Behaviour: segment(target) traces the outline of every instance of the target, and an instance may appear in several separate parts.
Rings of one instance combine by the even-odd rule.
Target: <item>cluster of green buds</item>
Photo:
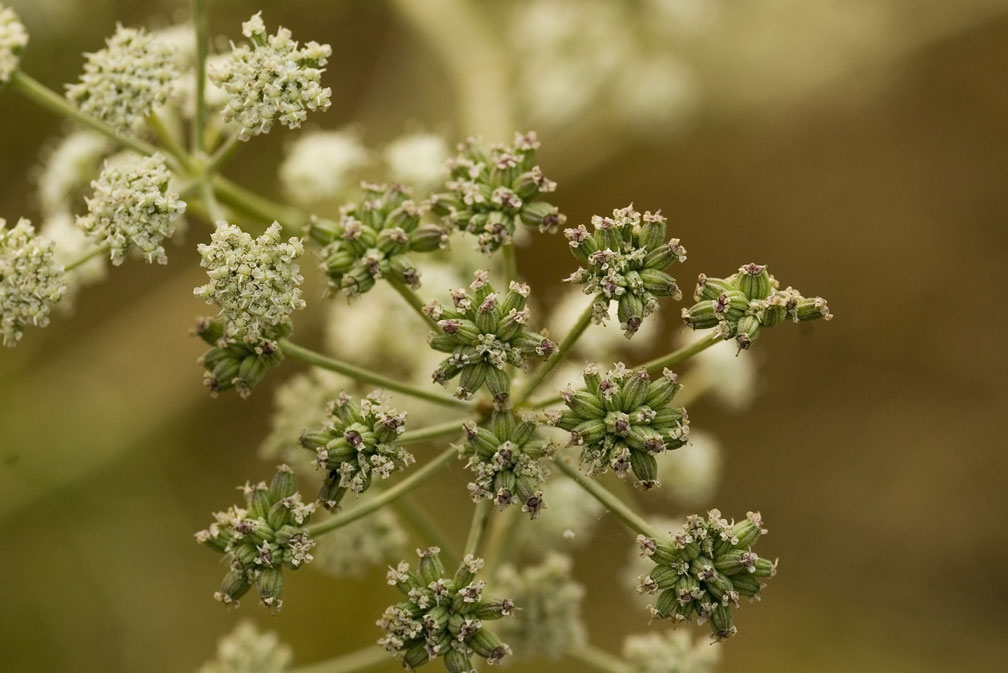
[[[450,177],[445,186],[450,191],[431,196],[433,212],[444,217],[447,223],[477,236],[479,250],[489,255],[503,245],[510,244],[518,224],[544,232],[554,233],[567,219],[555,207],[540,197],[555,190],[556,184],[545,177],[535,162],[535,151],[540,146],[535,134],[518,132],[512,145],[499,144],[485,145],[477,138],[471,138],[458,146],[458,156],[449,161]]]
[[[583,285],[585,294],[595,295],[594,316],[596,322],[603,323],[610,315],[610,302],[617,301],[617,316],[626,337],[630,338],[637,332],[645,317],[656,309],[658,297],[670,296],[678,300],[682,296],[676,280],[664,271],[673,263],[686,261],[686,250],[675,237],[666,241],[666,219],[657,212],[638,213],[632,205],[613,211],[612,217],[592,216],[593,233],[583,225],[564,230],[572,252],[582,266],[565,280]]]
[[[226,337],[224,323],[220,320],[202,317],[192,331],[212,347],[198,359],[204,368],[204,383],[210,390],[211,395],[216,397],[219,393],[234,388],[243,399],[247,397],[269,369],[282,361],[283,355],[273,339],[263,339],[253,342]],[[289,322],[273,332],[277,339],[290,334],[292,326]]]
[[[512,504],[520,504],[533,520],[547,506],[541,489],[549,474],[545,461],[557,448],[553,442],[535,436],[537,425],[533,417],[528,416],[518,419],[509,411],[495,411],[486,428],[470,422],[463,425],[467,438],[462,451],[469,457],[468,466],[477,476],[468,486],[474,500],[493,500],[501,510]]]
[[[358,403],[342,392],[329,406],[327,423],[318,431],[303,433],[299,441],[301,446],[316,453],[316,466],[327,471],[318,498],[327,509],[336,509],[348,490],[359,495],[368,489],[376,475],[383,479],[415,462],[412,453],[395,443],[398,436],[404,431],[406,414],[390,409],[381,394],[376,390]]]
[[[434,350],[451,354],[440,365],[433,375],[434,382],[445,384],[459,375],[460,381],[454,395],[461,399],[470,399],[484,384],[500,407],[506,403],[510,394],[510,378],[506,369],[508,365],[523,367],[528,359],[546,358],[556,350],[556,345],[543,334],[534,332],[526,328],[530,313],[526,305],[529,289],[527,285],[512,281],[506,294],[502,298],[488,281],[488,271],[476,271],[468,293],[462,289],[451,290],[454,310],[443,307],[437,300],[424,307],[424,312],[437,322],[442,333],[431,336],[430,345]]]
[[[602,375],[597,365],[589,364],[583,372],[585,387],[576,390],[570,387],[562,393],[568,409],[551,413],[551,421],[560,428],[571,432],[571,445],[582,446],[581,462],[588,465],[590,473],[604,472],[611,467],[621,478],[630,470],[637,478],[638,487],[649,489],[659,485],[657,455],[683,446],[689,437],[689,422],[685,409],[672,406],[671,401],[680,387],[676,374],[667,369],[653,382],[645,369],[630,371],[621,363],[616,363],[613,369]]]
[[[680,621],[694,618],[701,624],[709,620],[714,638],[720,640],[734,635],[733,608],[738,606],[739,597],[755,598],[768,579],[775,574],[777,564],[754,554],[750,548],[766,532],[759,512],[748,512],[745,519],[737,523],[728,523],[717,509],[709,511],[707,519],[697,515],[690,516],[680,532],[673,534],[668,540],[658,541],[643,535],[638,536],[642,556],[650,558],[656,565],[648,574],[641,577],[639,591],[659,595],[651,610],[653,616],[663,619],[670,618]]]
[[[790,317],[795,322],[819,319],[831,320],[832,316],[825,299],[818,297],[807,298],[790,286],[780,291],[778,281],[768,273],[765,265],[751,263],[741,267],[738,272],[726,278],[713,278],[700,274],[694,297],[695,305],[681,310],[685,324],[694,329],[716,328],[725,341],[734,337],[740,349],[747,349],[758,337],[762,328],[775,326]]]
[[[388,583],[398,588],[407,599],[387,608],[377,624],[386,632],[378,643],[399,658],[406,669],[413,670],[441,656],[449,673],[470,673],[475,670],[472,664],[473,655],[484,658],[491,664],[495,664],[511,653],[510,647],[491,631],[483,626],[483,622],[511,615],[516,606],[508,599],[491,600],[482,598],[485,582],[474,579],[483,566],[483,560],[467,555],[452,578],[447,576],[437,546],[424,550],[416,550],[420,558],[417,570],[413,570],[406,561],[388,571]]]
[[[305,504],[296,489],[295,474],[289,466],[281,465],[270,483],[245,484],[242,488],[246,501],[246,507],[233,506],[214,515],[215,522],[195,535],[197,541],[225,555],[230,568],[214,598],[226,605],[236,605],[239,599],[255,584],[262,603],[273,610],[280,609],[284,580],[282,572],[284,568],[293,570],[314,560],[311,551],[315,544],[304,525],[315,510],[315,503]]]
[[[429,206],[424,203],[417,204],[409,198],[409,190],[399,185],[388,186],[362,183],[363,199],[359,204],[351,203],[342,208],[340,221],[317,220],[310,226],[310,236],[324,246],[320,253],[324,261],[322,266],[329,279],[330,287],[335,291],[343,290],[351,297],[365,293],[373,287],[377,279],[389,277],[411,287],[419,287],[419,271],[407,253],[433,251],[447,246],[448,233],[441,225],[419,223]]]

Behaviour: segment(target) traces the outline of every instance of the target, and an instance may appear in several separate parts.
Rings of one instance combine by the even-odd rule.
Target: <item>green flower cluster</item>
[[[484,658],[491,664],[495,664],[511,653],[511,649],[495,634],[483,626],[483,621],[497,619],[511,614],[515,607],[511,600],[483,600],[484,582],[475,580],[476,573],[483,567],[483,561],[468,554],[453,577],[447,577],[436,546],[424,550],[417,550],[420,557],[419,568],[414,572],[408,563],[402,562],[388,571],[388,583],[398,588],[407,599],[388,607],[377,624],[386,632],[378,643],[399,658],[406,669],[413,670],[441,656],[449,673],[470,673],[474,670],[471,660],[473,655]]]
[[[642,215],[630,205],[613,211],[612,217],[592,216],[593,233],[583,225],[564,230],[572,252],[583,266],[565,280],[583,285],[585,294],[595,295],[594,316],[596,322],[603,323],[610,315],[610,302],[617,301],[617,316],[627,339],[638,331],[644,318],[657,309],[657,297],[670,296],[678,300],[682,296],[676,280],[664,271],[673,263],[686,261],[686,250],[675,237],[666,241],[666,219],[658,213],[646,212]]]
[[[230,339],[225,336],[225,324],[220,320],[205,318],[198,321],[193,332],[212,347],[201,356],[199,362],[204,366],[204,384],[210,389],[211,395],[215,397],[222,391],[234,388],[242,398],[246,398],[269,369],[282,361],[283,355],[273,339],[263,339],[257,342]],[[292,326],[289,322],[278,327],[273,336],[280,339],[289,334]]]
[[[343,393],[329,406],[329,419],[321,430],[301,434],[300,445],[316,453],[316,465],[328,471],[318,498],[328,510],[336,508],[348,490],[360,495],[369,488],[375,475],[383,479],[415,462],[413,455],[394,441],[404,430],[406,414],[391,410],[377,390],[358,403]]]
[[[461,399],[468,399],[484,385],[500,406],[506,402],[510,393],[510,378],[506,370],[507,365],[523,367],[528,359],[549,357],[555,350],[557,345],[543,335],[526,328],[530,313],[526,305],[529,289],[525,284],[511,282],[507,294],[502,298],[488,281],[488,271],[476,271],[469,293],[462,289],[451,290],[454,310],[443,307],[437,300],[424,307],[425,313],[437,321],[442,333],[433,335],[429,343],[434,350],[450,354],[432,375],[435,382],[444,384],[459,375],[460,379],[455,395]]]
[[[695,618],[701,624],[709,620],[714,638],[719,641],[737,633],[733,621],[733,607],[737,607],[740,597],[755,597],[768,579],[775,574],[777,564],[756,555],[750,548],[766,532],[759,512],[748,512],[745,520],[730,524],[717,509],[712,509],[706,519],[697,515],[690,516],[680,532],[661,542],[643,535],[638,537],[642,555],[651,559],[657,565],[640,579],[639,591],[658,595],[655,605],[650,608],[653,616],[663,619],[670,618],[680,621]]]
[[[334,291],[342,290],[352,297],[365,293],[373,287],[377,279],[388,277],[412,287],[419,287],[419,272],[407,253],[432,251],[447,246],[448,233],[442,226],[431,224],[420,225],[421,218],[429,206],[424,203],[417,204],[409,198],[409,190],[399,185],[386,186],[362,183],[363,197],[362,202],[348,204],[341,211],[339,223],[319,219],[311,224],[310,235],[324,246],[320,253],[324,261],[322,266]]]
[[[215,521],[206,529],[195,533],[196,540],[224,554],[230,568],[214,597],[226,605],[236,605],[239,599],[255,584],[263,604],[273,610],[281,608],[284,582],[282,569],[295,569],[314,560],[311,551],[315,544],[304,525],[315,510],[315,505],[302,503],[292,468],[281,464],[270,483],[245,484],[242,488],[246,501],[246,507],[233,506],[214,515]]]
[[[449,192],[431,196],[433,212],[444,217],[449,225],[477,236],[479,250],[489,255],[503,245],[510,244],[518,224],[544,232],[553,232],[567,220],[555,206],[541,199],[542,195],[554,191],[556,184],[545,177],[535,162],[535,152],[539,145],[535,133],[516,133],[514,142],[510,145],[499,144],[485,145],[478,139],[472,137],[458,147],[459,154],[449,162],[450,178],[445,185]]]
[[[592,364],[585,368],[583,376],[586,387],[576,390],[570,387],[562,393],[568,409],[562,412],[553,412],[551,420],[555,425],[571,432],[571,444],[582,447],[581,463],[588,464],[590,473],[604,472],[611,467],[621,478],[630,470],[637,478],[639,488],[648,489],[659,485],[656,455],[684,446],[689,436],[689,422],[685,409],[671,406],[672,399],[681,386],[675,374],[666,368],[662,376],[652,381],[646,370],[629,371],[622,363],[616,363],[613,369],[602,375],[596,365]]]
[[[467,439],[462,451],[470,458],[467,465],[477,476],[468,486],[474,501],[492,500],[502,509],[512,504],[522,504],[522,512],[527,512],[533,520],[547,506],[541,490],[543,482],[550,476],[545,461],[557,448],[552,442],[534,436],[538,424],[530,417],[519,420],[510,411],[495,411],[486,428],[471,422],[463,425]]]
[[[767,272],[766,266],[752,263],[741,267],[737,273],[722,279],[700,275],[694,297],[695,305],[681,310],[684,323],[693,329],[717,328],[719,334],[726,340],[734,337],[740,349],[747,349],[758,337],[762,328],[775,326],[790,317],[795,322],[819,319],[832,320],[826,300],[821,297],[807,298],[790,286],[780,291],[778,281]]]

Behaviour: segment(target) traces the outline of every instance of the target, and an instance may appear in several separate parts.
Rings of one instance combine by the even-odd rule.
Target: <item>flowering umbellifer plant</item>
[[[513,656],[569,657],[610,673],[671,672],[691,662],[708,671],[714,657],[697,651],[690,636],[656,633],[628,637],[624,660],[592,645],[580,616],[586,588],[575,579],[569,550],[590,536],[597,506],[609,510],[631,532],[650,568],[637,581],[655,619],[709,624],[716,641],[736,634],[735,612],[742,598],[756,598],[778,566],[752,550],[766,530],[758,513],[727,520],[717,510],[660,527],[636,512],[605,473],[632,479],[650,500],[668,479],[698,480],[683,491],[706,492],[719,459],[668,463],[693,451],[685,404],[719,385],[726,366],[720,342],[733,339],[739,352],[752,346],[764,329],[785,322],[832,318],[825,301],[779,285],[762,264],[747,264],[725,279],[700,275],[692,306],[681,309],[687,327],[706,332],[696,340],[649,361],[623,364],[660,316],[663,303],[682,299],[669,269],[687,256],[662,214],[626,206],[564,231],[577,270],[567,279],[584,295],[575,318],[555,335],[530,318],[531,288],[518,277],[516,236],[554,235],[567,220],[550,199],[556,187],[535,161],[540,142],[534,133],[516,133],[511,144],[465,140],[433,189],[429,178],[440,170],[410,167],[424,184],[363,184],[358,197],[335,212],[310,213],[246,190],[220,173],[241,146],[278,124],[293,128],[330,105],[331,91],[321,85],[330,47],[313,41],[300,45],[284,27],[270,35],[260,13],[240,27],[246,39],[223,54],[209,55],[207,2],[194,0],[195,47],[181,58],[159,33],[119,26],[104,48],[87,55],[82,78],[61,97],[19,69],[29,35],[13,11],[0,5],[0,84],[116,143],[122,152],[111,156],[105,143],[77,137],[53,156],[86,152],[79,163],[98,173],[46,186],[47,204],[91,183],[90,196],[65,204],[78,228],[73,248],[21,218],[13,226],[0,219],[0,335],[5,346],[17,346],[28,326],[44,327],[66,292],[97,276],[86,268],[107,256],[115,266],[132,257],[163,264],[180,215],[188,211],[209,226],[198,248],[208,280],[193,292],[218,309],[194,330],[211,347],[200,359],[210,391],[249,395],[268,372],[296,359],[314,368],[283,389],[269,446],[291,446],[270,482],[245,483],[243,503],[218,513],[196,540],[224,555],[227,569],[215,598],[231,607],[253,587],[263,605],[277,611],[288,572],[309,565],[337,575],[386,560],[389,583],[403,594],[376,618],[382,645],[342,654],[323,667],[333,673],[365,670],[394,657],[409,671],[439,659],[451,673],[466,673]],[[311,350],[294,340],[294,312],[305,308],[302,268],[311,259],[334,292],[355,300],[353,307],[312,306],[333,314],[333,338],[369,328],[351,312],[402,300],[403,330],[365,337],[405,344],[392,353],[343,359]],[[451,466],[456,489],[474,501],[468,536],[460,544],[443,536],[408,494]],[[274,640],[243,624],[220,657],[273,671],[287,670],[291,655]],[[613,306],[627,348],[618,359],[613,347],[581,360],[595,332],[605,331]],[[421,557],[415,567],[402,560],[411,535]],[[295,478],[315,484],[317,498],[303,496]],[[484,256],[473,262],[467,237]]]

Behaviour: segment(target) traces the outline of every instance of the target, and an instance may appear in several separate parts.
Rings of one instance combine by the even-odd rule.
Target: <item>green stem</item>
[[[593,304],[589,304],[570,331],[560,344],[557,350],[545,363],[535,370],[514,403],[515,408],[526,403],[539,386],[564,358],[566,354],[573,346],[591,323],[593,315]]]
[[[655,533],[647,522],[618,497],[592,478],[584,474],[579,470],[561,458],[556,458],[554,462],[560,470],[569,476],[585,490],[614,514],[631,530],[652,538],[656,537]]]
[[[462,425],[468,421],[477,422],[481,420],[477,415],[473,417],[457,419],[443,423],[412,431],[405,432],[395,440],[398,445],[407,445],[420,443],[435,439],[453,435],[461,435],[463,432]]]
[[[217,197],[224,203],[246,214],[271,223],[275,221],[281,224],[285,230],[296,235],[303,234],[308,217],[302,214],[295,209],[275,203],[230,181],[222,176],[218,175],[212,178],[212,183]]]
[[[281,339],[279,343],[284,355],[324,369],[334,371],[360,382],[374,385],[442,405],[457,408],[472,409],[472,404],[439,393],[431,392],[359,367],[337,359],[326,356],[298,345],[286,339]]]
[[[451,567],[458,565],[458,559],[453,556],[449,542],[444,534],[430,518],[420,505],[408,494],[395,501],[392,505],[400,515],[417,533],[422,546],[437,546],[441,551],[441,557],[446,566]]]
[[[360,673],[377,667],[392,661],[389,653],[376,646],[372,645],[353,652],[335,657],[331,659],[290,669],[290,673]]]
[[[503,260],[504,264],[505,276],[508,283],[518,280],[518,273],[516,251],[513,243],[508,243],[503,246],[502,251]]]
[[[440,333],[440,329],[434,319],[423,311],[424,303],[422,299],[414,290],[397,279],[387,275],[388,282],[413,309],[420,318],[430,327]]]
[[[220,171],[237,153],[245,144],[240,138],[237,133],[231,136],[214,152],[204,170],[205,175],[210,176],[214,175]]]
[[[661,371],[665,368],[684,362],[693,356],[724,340],[714,331],[693,343],[670,353],[633,368],[636,369],[645,368],[649,373],[653,374]]]
[[[359,519],[398,499],[435,475],[452,461],[457,459],[458,453],[457,448],[449,447],[431,461],[394,486],[352,508],[346,510],[308,527],[310,535],[315,536],[341,527]]]
[[[224,213],[216,199],[212,187],[208,181],[202,181],[200,184],[200,193],[210,219],[212,224],[216,225],[218,221],[226,220]]]
[[[492,500],[482,499],[476,504],[467,539],[463,553],[463,557],[470,555],[477,557],[480,555],[484,540],[490,514],[492,510]]]
[[[152,112],[147,118],[148,126],[152,129],[166,151],[180,163],[187,171],[191,171],[192,165],[189,157],[186,151],[179,142],[161,117],[156,112]]]
[[[631,667],[621,659],[597,647],[587,643],[583,643],[571,648],[567,653],[570,658],[585,664],[602,673],[631,673]]]
[[[548,398],[529,403],[528,406],[532,409],[540,409],[563,402],[563,398],[562,395],[556,395]]]
[[[191,151],[195,154],[201,153],[204,149],[207,110],[205,93],[206,89],[206,65],[209,41],[209,25],[207,0],[193,0],[192,9],[196,51],[195,76],[195,90],[196,94],[194,119],[192,128]]]
[[[486,557],[487,577],[493,577],[499,567],[509,560],[516,547],[516,531],[523,514],[517,507],[510,507],[495,518],[487,545]]]
[[[81,111],[50,89],[22,71],[18,70],[11,77],[9,84],[35,103],[59,115],[97,132],[126,148],[144,155],[152,155],[158,152],[157,147],[141,139],[121,135],[112,127],[98,119]],[[178,172],[180,167],[173,157],[168,157],[168,164]]]
[[[64,265],[64,271],[70,271],[86,263],[96,257],[107,253],[110,249],[108,245],[102,245],[85,251]]]

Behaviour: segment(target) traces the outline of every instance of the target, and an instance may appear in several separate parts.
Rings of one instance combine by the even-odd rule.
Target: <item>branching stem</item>
[[[362,649],[327,660],[291,669],[290,673],[362,673],[392,661],[390,655],[375,645],[371,645]]]
[[[516,407],[524,405],[545,379],[563,359],[591,323],[593,314],[593,304],[589,304],[579,317],[575,324],[560,344],[557,350],[545,363],[535,370],[523,389],[518,395],[515,402]]]
[[[321,368],[331,370],[360,382],[374,385],[442,405],[456,408],[471,409],[472,404],[438,393],[429,391],[382,375],[337,359],[326,356],[298,345],[286,339],[281,339],[279,343],[283,353],[287,356]]]
[[[204,149],[206,124],[207,120],[206,92],[206,65],[209,41],[209,25],[207,0],[193,0],[192,9],[196,51],[195,74],[195,111],[192,129],[191,152],[195,154],[201,153]]]
[[[632,531],[652,538],[656,537],[655,533],[647,522],[618,497],[594,479],[586,475],[566,461],[560,458],[555,458],[555,464],[585,490],[614,514]]]
[[[449,447],[431,461],[395,485],[374,497],[340,513],[307,527],[310,535],[315,536],[333,530],[362,518],[388,504],[393,502],[403,495],[409,492],[438,473],[452,461],[457,459],[458,453],[457,448]]]
[[[633,369],[646,368],[648,372],[652,374],[660,372],[665,368],[679,364],[689,359],[693,356],[724,340],[716,330],[689,345],[638,366]]]
[[[486,535],[485,535],[490,514],[493,506],[492,501],[486,499],[482,499],[476,504],[467,539],[463,553],[463,557],[470,555],[477,557],[480,555]]]
[[[400,295],[427,325],[436,331],[440,332],[437,322],[429,315],[425,313],[423,309],[424,303],[422,299],[414,290],[395,278],[389,276],[387,279],[389,283]]]
[[[96,257],[107,253],[110,249],[108,245],[101,245],[85,251],[64,265],[64,271],[70,271],[86,263]]]
[[[478,416],[457,419],[440,424],[405,432],[396,439],[396,443],[402,445],[407,445],[420,443],[453,435],[461,435],[463,432],[462,425],[468,421],[479,422],[482,418]]]

